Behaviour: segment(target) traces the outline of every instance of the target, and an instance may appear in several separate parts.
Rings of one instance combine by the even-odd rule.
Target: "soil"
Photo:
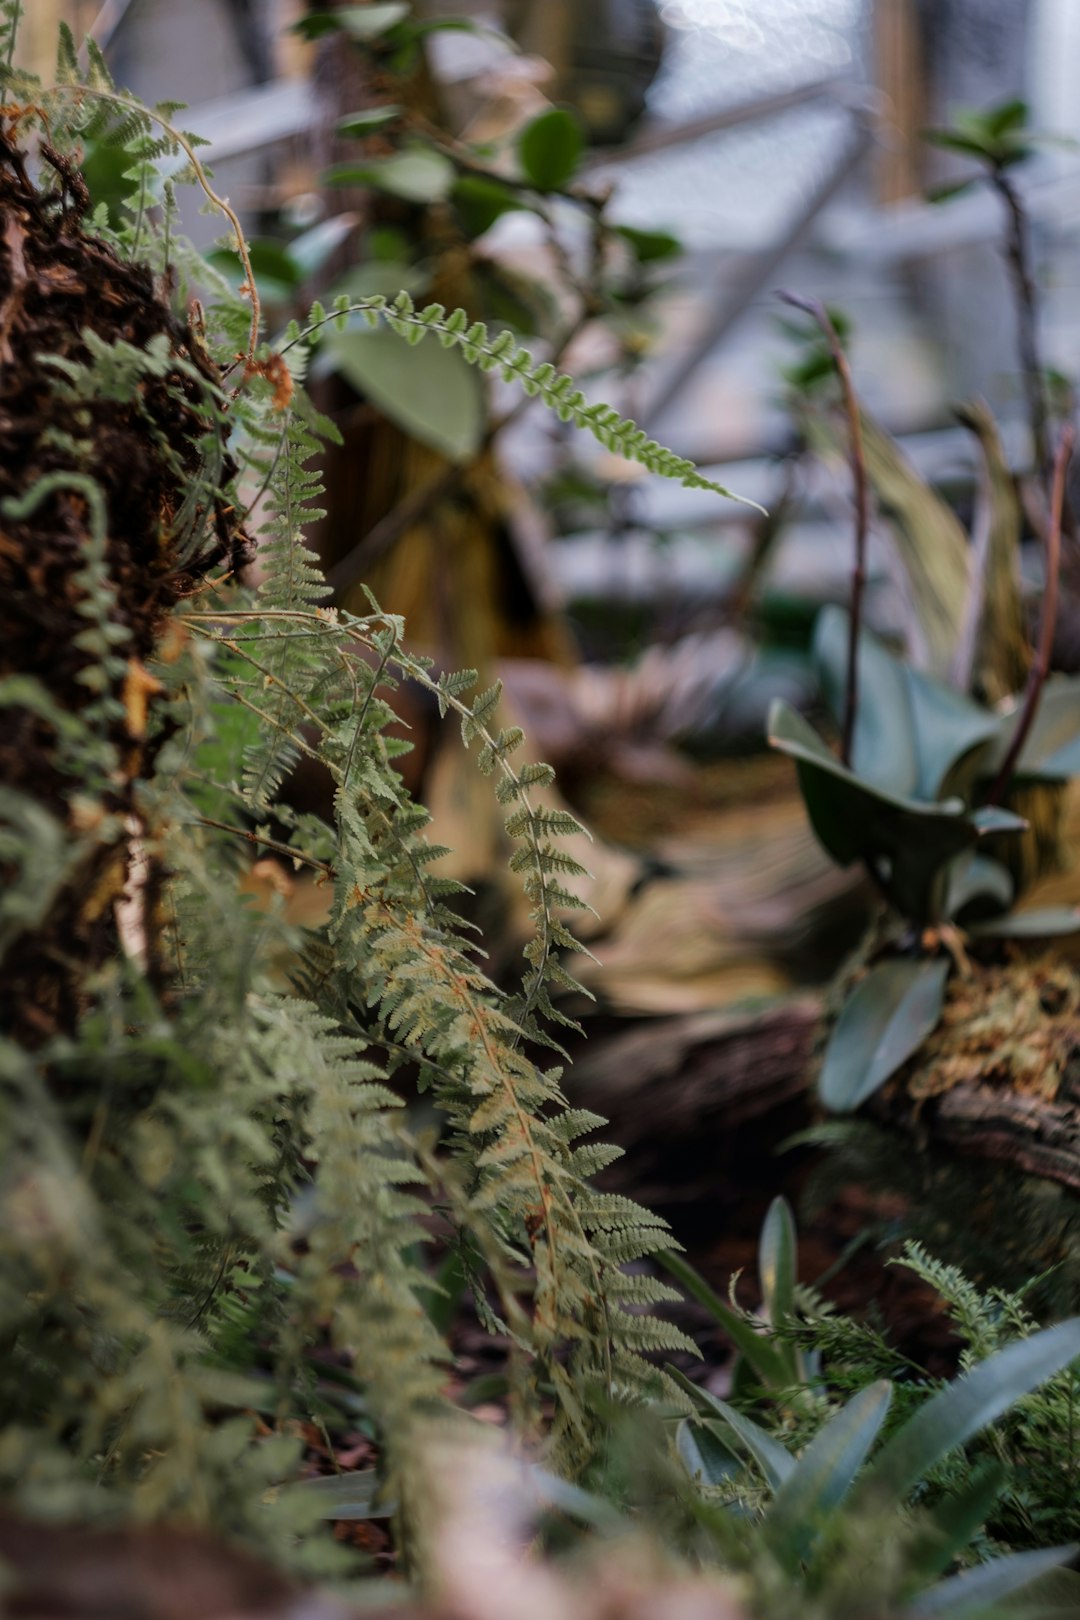
[[[45,142],[40,148],[40,185],[30,175],[27,155],[0,129],[0,678],[33,679],[55,707],[74,714],[95,698],[84,677],[95,655],[79,643],[88,624],[83,583],[93,517],[80,479],[92,478],[105,500],[110,620],[128,634],[120,642],[124,671],[109,683],[117,714],[109,737],[121,760],[104,794],[89,808],[57,758],[57,732],[35,707],[11,703],[0,722],[0,781],[60,821],[68,834],[67,847],[112,815],[125,830],[108,842],[92,837],[42,918],[9,954],[0,991],[0,1024],[31,1046],[77,1021],[85,979],[117,948],[113,903],[128,880],[136,782],[150,772],[156,745],[148,740],[148,715],[159,685],[146,668],[164,632],[171,607],[217,564],[238,565],[245,554],[245,535],[223,502],[211,499],[181,557],[174,522],[201,464],[206,385],[218,385],[217,370],[146,265],[126,262],[84,227],[89,198],[79,172]],[[110,345],[121,341],[142,350],[164,334],[172,354],[195,369],[142,380],[133,401],[99,396],[73,404],[55,360],[83,364],[88,360],[87,330]],[[22,516],[12,509],[50,475],[57,482]],[[234,470],[226,457],[221,482],[227,483]]]

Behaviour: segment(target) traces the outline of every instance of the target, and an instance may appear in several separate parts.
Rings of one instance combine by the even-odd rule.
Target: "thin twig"
[[[328,876],[333,876],[333,869],[330,865],[281,842],[253,832],[247,829],[204,816],[196,816],[192,818],[194,824],[223,831],[249,842],[259,847],[267,849],[319,871]]]
[[[1031,431],[1033,461],[1041,479],[1050,465],[1049,424],[1042,365],[1039,350],[1037,293],[1031,263],[1028,221],[1022,201],[1010,177],[1000,168],[995,168],[989,177],[1004,205],[1008,216],[1005,250],[1013,283],[1017,310],[1019,355]]]
[[[855,558],[851,589],[850,624],[844,713],[841,742],[841,758],[844,766],[850,766],[858,701],[858,651],[863,595],[866,581],[866,549],[869,524],[869,489],[866,471],[860,413],[848,361],[838,335],[825,307],[821,302],[781,291],[779,295],[786,303],[808,314],[817,322],[827,341],[841,382],[850,438],[850,460],[854,486],[855,516]]]
[[[1057,616],[1061,547],[1061,535],[1066,471],[1075,441],[1075,430],[1071,422],[1063,429],[1054,461],[1050,519],[1046,540],[1046,572],[1039,640],[1031,666],[1021,715],[1000,770],[987,796],[986,803],[992,805],[998,802],[1008,787],[1036,718],[1043,689],[1048,674]]]

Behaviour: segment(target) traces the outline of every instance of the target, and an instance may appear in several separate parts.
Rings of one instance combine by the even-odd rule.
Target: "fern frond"
[[[762,510],[756,503],[738,495],[700,473],[694,464],[653,440],[637,424],[604,403],[590,405],[573,378],[546,362],[536,365],[530,352],[520,347],[508,330],[492,336],[482,322],[472,322],[461,308],[448,314],[442,304],[431,304],[418,311],[407,293],[400,293],[392,300],[378,296],[337,305],[331,314],[316,304],[306,325],[287,334],[281,353],[312,339],[321,327],[359,313],[372,327],[381,320],[393,331],[414,345],[433,333],[445,348],[457,347],[467,362],[486,371],[498,371],[505,381],[515,383],[556,413],[561,421],[589,432],[607,450],[638,463],[655,474],[688,487],[705,490]]]

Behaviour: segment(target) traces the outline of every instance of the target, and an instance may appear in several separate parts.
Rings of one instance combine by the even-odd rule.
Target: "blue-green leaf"
[[[818,1088],[824,1105],[834,1112],[851,1112],[874,1093],[919,1047],[940,1021],[950,963],[947,957],[926,958],[890,958],[873,965],[844,1004],[827,1046]]]
[[[797,1242],[794,1218],[790,1206],[782,1196],[773,1200],[763,1224],[759,1246],[759,1278],[764,1305],[770,1322],[774,1324],[790,1317],[793,1311],[797,1260]],[[797,1349],[792,1345],[779,1345],[788,1363],[790,1382],[798,1382]]]
[[[709,1486],[720,1485],[742,1470],[744,1465],[740,1457],[721,1436],[719,1426],[708,1422],[684,1420],[678,1425],[676,1436],[676,1449],[690,1476]]]
[[[825,1520],[848,1492],[881,1429],[891,1401],[892,1385],[885,1379],[869,1385],[851,1400],[819,1431],[778,1491],[767,1518],[767,1535],[771,1545],[788,1568],[794,1568],[806,1557]]]
[[[778,699],[769,711],[769,741],[796,761],[802,793],[813,829],[825,849],[842,867],[862,858],[875,866],[881,876],[887,862],[889,892],[899,910],[921,923],[936,920],[943,895],[939,893],[941,869],[956,855],[976,841],[977,831],[960,800],[936,804],[898,797],[861,780],[836,759],[810,725],[789,705]]]
[[[758,1464],[771,1487],[776,1491],[795,1470],[796,1462],[787,1449],[752,1420],[709,1392],[695,1385],[676,1369],[669,1366],[670,1374],[692,1398],[699,1409],[718,1417],[725,1429],[730,1430],[743,1444]]]
[[[910,703],[902,664],[889,653],[874,634],[860,632],[857,665],[857,703],[852,746],[852,772],[871,785],[901,796],[914,795],[920,777]],[[836,724],[843,725],[846,707],[851,614],[838,606],[827,606],[817,617],[811,652],[824,697]]]
[[[901,665],[911,705],[918,761],[918,778],[914,792],[916,797],[932,800],[964,791],[982,753],[1001,732],[1001,718],[935,679],[906,665]]]
[[[1014,883],[1008,869],[996,861],[971,851],[966,851],[954,859],[949,868],[944,912],[948,919],[955,919],[967,908],[978,902],[984,902],[983,910],[1004,911],[1013,903]]]
[[[1009,1345],[933,1396],[886,1444],[873,1463],[865,1483],[867,1489],[899,1502],[944,1457],[992,1422],[1015,1402],[1080,1357],[1080,1316]]]
[[[969,925],[967,930],[973,937],[1009,939],[1048,938],[1064,936],[1080,931],[1080,908],[1062,906],[1056,907],[1033,908],[1026,911],[1018,911]]]
[[[1039,780],[1065,780],[1080,773],[1080,676],[1051,676],[1043,686],[1035,719],[1021,753],[1015,773],[1017,777]],[[1016,712],[1003,721],[999,741],[980,764],[981,774],[989,780],[996,775],[1007,754],[1023,705],[1018,698]]]
[[[907,1614],[912,1617],[944,1615],[957,1616],[973,1612],[984,1613],[993,1605],[1021,1590],[1039,1577],[1067,1562],[1077,1554],[1077,1545],[1067,1545],[1062,1547],[1021,1552],[994,1559],[952,1577],[915,1599],[908,1605]]]

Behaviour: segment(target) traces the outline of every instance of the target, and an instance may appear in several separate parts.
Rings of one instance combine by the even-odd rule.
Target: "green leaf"
[[[1064,936],[1080,931],[1080,908],[1064,906],[1053,906],[1013,912],[969,925],[966,931],[974,937],[1009,939],[1049,938]]]
[[[614,232],[628,243],[639,263],[644,264],[658,262],[680,256],[683,252],[683,246],[679,238],[669,232],[663,231],[646,230],[626,225],[615,225]]]
[[[984,110],[978,115],[980,124],[994,137],[999,137],[1007,133],[1022,129],[1027,124],[1029,116],[1029,107],[1025,100],[1018,98],[1012,98],[1000,104],[996,107]]]
[[[536,1500],[542,1505],[555,1508],[583,1523],[608,1532],[625,1527],[625,1521],[619,1511],[603,1498],[585,1490],[534,1464],[526,1464],[524,1471],[527,1483]]]
[[[977,180],[969,179],[932,186],[924,193],[926,202],[935,205],[941,205],[971,191],[977,183]]]
[[[773,1490],[778,1490],[796,1469],[796,1461],[784,1447],[756,1423],[723,1401],[693,1383],[674,1367],[669,1366],[668,1370],[673,1379],[691,1396],[699,1409],[719,1417],[723,1425],[737,1436],[758,1464]]]
[[[814,831],[827,852],[843,867],[860,858],[870,863],[886,883],[900,912],[921,923],[936,920],[945,896],[940,874],[951,859],[976,841],[977,832],[959,800],[934,805],[893,795],[865,783],[836,759],[811,727],[789,704],[777,699],[769,714],[769,741],[796,760],[803,799]]]
[[[707,1422],[694,1422],[684,1419],[679,1424],[676,1433],[676,1449],[690,1476],[709,1486],[720,1485],[743,1470],[742,1461],[721,1436],[718,1425]]]
[[[285,301],[299,284],[302,277],[287,245],[273,239],[257,238],[248,242],[248,249],[257,284],[261,295],[272,300]],[[217,269],[235,286],[239,286],[246,276],[239,255],[232,250],[220,248],[207,253],[207,261]]]
[[[1060,781],[1080,773],[1080,676],[1051,676],[1044,685],[1033,725],[1022,750],[1015,774],[1017,778]],[[980,763],[980,774],[988,780],[996,776],[1005,758],[1022,710],[1022,699],[1018,699],[1016,709],[1002,724],[998,742]]]
[[[984,910],[996,912],[1006,911],[1012,903],[1014,896],[1014,883],[1008,869],[998,862],[969,850],[956,857],[950,865],[944,911],[949,920],[957,919],[963,911],[979,901],[985,902]]]
[[[791,1316],[794,1308],[797,1257],[797,1240],[794,1218],[789,1204],[781,1195],[773,1200],[763,1224],[759,1247],[759,1279],[763,1299],[770,1323],[775,1324]],[[789,1382],[798,1382],[798,1353],[795,1346],[785,1344],[777,1347],[785,1354],[789,1370]]]
[[[404,110],[402,106],[393,104],[385,104],[345,116],[336,123],[336,130],[339,135],[348,138],[361,138],[385,127],[402,116]]]
[[[928,958],[890,958],[874,965],[844,1004],[827,1046],[819,1082],[820,1099],[833,1112],[851,1112],[873,1094],[919,1047],[940,1021],[950,963],[947,957]]]
[[[1027,830],[1029,824],[1025,818],[1006,807],[993,805],[979,806],[972,812],[971,819],[979,838],[1012,833],[1021,833]]]
[[[578,117],[567,109],[552,107],[534,119],[523,129],[518,142],[518,155],[524,175],[539,191],[548,192],[561,189],[574,177],[584,149],[584,134]]]
[[[903,1502],[914,1485],[948,1454],[990,1424],[1018,1400],[1080,1357],[1080,1316],[1007,1346],[932,1397],[886,1444],[874,1462],[864,1484],[867,1491],[898,1503]]]
[[[323,340],[322,351],[333,368],[407,433],[455,461],[466,461],[479,449],[486,417],[480,380],[457,350],[448,350],[429,340],[412,348],[385,327],[370,331],[333,332]]]
[[[324,176],[325,184],[333,186],[369,186],[416,204],[428,204],[443,200],[449,195],[456,181],[456,170],[452,162],[440,152],[421,145],[406,148],[387,157],[359,165],[347,163],[332,166]]]
[[[391,1517],[394,1507],[379,1501],[380,1484],[376,1468],[369,1468],[299,1481],[286,1487],[281,1495],[318,1501],[320,1508],[320,1517],[331,1520],[359,1521]]]
[[[964,1551],[985,1522],[1008,1479],[1007,1471],[999,1462],[992,1462],[977,1471],[961,1490],[937,1504],[927,1517],[911,1555],[912,1587],[926,1585],[950,1567],[957,1555]]]
[[[484,234],[498,218],[510,211],[521,210],[527,207],[520,195],[511,188],[496,180],[483,176],[465,174],[458,179],[451,194],[451,199],[460,216],[467,235],[474,238]]]
[[[788,1570],[793,1570],[806,1557],[824,1521],[849,1491],[881,1428],[891,1402],[892,1386],[886,1379],[870,1384],[852,1399],[819,1431],[779,1490],[767,1518],[767,1538]]]
[[[1073,1570],[1063,1569],[1059,1567],[1038,1577],[1024,1589],[1022,1599],[1008,1604],[1006,1612],[1007,1620],[1075,1620],[1080,1613],[1080,1575]]]
[[[664,1251],[654,1257],[718,1322],[764,1385],[774,1388],[784,1388],[790,1384],[790,1371],[787,1359],[781,1348],[752,1326],[730,1306],[723,1301],[693,1267],[675,1252]]]
[[[354,301],[374,297],[383,297],[391,302],[401,290],[413,296],[420,294],[427,285],[427,276],[417,268],[398,261],[377,260],[352,267],[335,283],[328,297],[332,299],[346,293]]]
[[[933,146],[975,158],[983,162],[992,161],[994,154],[992,145],[986,140],[973,135],[966,135],[954,130],[934,130],[930,129],[921,131],[923,140]]]
[[[993,1559],[952,1577],[908,1603],[907,1614],[911,1616],[961,1615],[972,1612],[985,1613],[988,1607],[1017,1592],[1039,1577],[1067,1562],[1076,1555],[1078,1548],[1075,1544],[1056,1548],[1031,1550]]]
[[[360,6],[348,6],[335,11],[323,11],[311,13],[293,25],[292,31],[309,40],[315,40],[331,32],[344,31],[353,39],[362,42],[377,38],[388,32],[409,16],[411,7],[406,0],[383,0],[383,2]]]
[[[860,633],[857,666],[857,703],[852,752],[853,772],[872,785],[902,796],[912,795],[918,786],[919,772],[912,715],[903,666],[882,645],[878,638],[865,631]],[[844,725],[851,615],[839,606],[828,606],[820,613],[815,626],[812,655],[826,702],[838,726]]]
[[[355,229],[359,221],[356,213],[344,212],[322,221],[299,235],[288,244],[287,252],[296,269],[299,281],[304,282],[315,276]]]
[[[915,796],[930,801],[965,791],[963,766],[982,748],[999,735],[1001,727],[1000,717],[935,679],[906,665],[901,665],[907,686],[915,732],[918,772]]]

